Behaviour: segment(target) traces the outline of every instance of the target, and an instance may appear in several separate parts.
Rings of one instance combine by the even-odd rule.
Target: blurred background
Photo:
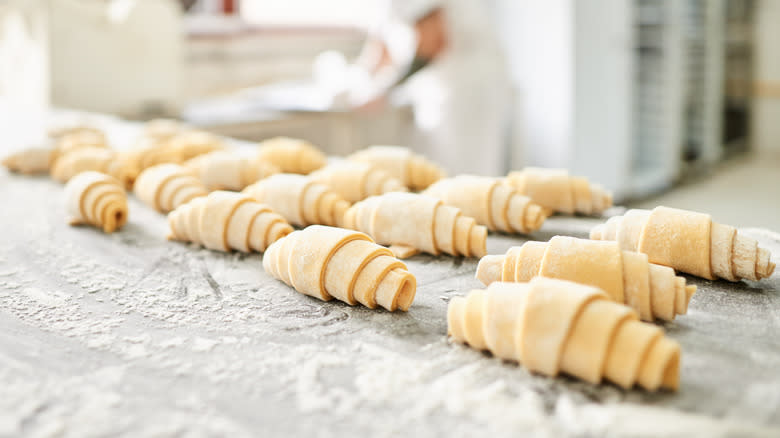
[[[60,108],[116,115],[136,121],[170,116],[218,133],[255,142],[279,134],[308,139],[331,154],[346,154],[371,144],[405,144],[441,163],[449,172],[497,175],[526,166],[563,167],[597,181],[613,191],[617,200],[640,206],[666,205],[711,212],[721,221],[780,229],[780,203],[776,192],[780,179],[780,2],[771,0],[263,0],[0,0],[0,102],[6,130],[18,129],[20,120]]]

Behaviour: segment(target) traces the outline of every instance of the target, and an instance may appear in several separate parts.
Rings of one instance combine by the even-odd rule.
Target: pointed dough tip
[[[487,231],[487,227],[479,225],[476,225],[471,229],[469,237],[469,248],[471,248],[471,252],[470,256],[475,257],[482,257],[487,254],[486,245]]]
[[[680,354],[678,349],[669,359],[666,365],[662,379],[661,388],[673,391],[677,391],[679,388],[680,366]]]
[[[530,232],[535,231],[541,228],[544,222],[549,215],[547,210],[540,206],[535,204],[533,204],[528,207],[526,215],[526,229]]]
[[[392,245],[388,247],[395,257],[401,259],[405,259],[413,256],[421,252],[416,248],[404,245]]]
[[[407,279],[403,282],[400,290],[397,296],[397,309],[403,311],[408,311],[415,297],[416,293],[416,280],[413,276],[409,275]],[[392,311],[394,309],[387,309]]]
[[[771,262],[769,263],[769,267],[767,272],[767,276],[771,276],[774,272],[776,265],[775,263]]]
[[[503,255],[486,255],[480,259],[476,272],[475,277],[477,279],[486,285],[490,284],[501,279],[501,272],[505,256]]]
[[[697,289],[698,288],[694,285],[687,285],[685,289],[686,295],[686,299],[688,302],[695,293]]]

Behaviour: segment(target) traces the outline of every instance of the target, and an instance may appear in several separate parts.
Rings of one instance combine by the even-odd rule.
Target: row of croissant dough
[[[108,147],[104,133],[92,127],[75,127],[52,132],[51,147],[29,149],[6,158],[2,164],[19,173],[47,173],[65,185],[66,207],[73,224],[90,224],[112,233],[128,221],[126,189],[131,189],[141,201],[169,217],[170,239],[197,243],[216,251],[264,252],[263,267],[268,273],[301,293],[327,301],[335,298],[349,304],[407,311],[415,298],[416,280],[401,260],[419,252],[481,258],[475,276],[488,287],[451,300],[448,309],[448,334],[456,341],[520,363],[532,371],[552,376],[562,372],[597,384],[605,379],[626,388],[638,385],[648,390],[678,388],[680,347],[651,322],[685,314],[694,289],[674,269],[708,279],[759,280],[775,271],[769,252],[731,226],[716,223],[706,214],[661,207],[651,210],[631,210],[592,229],[590,240],[556,235],[548,242],[529,241],[500,255],[486,255],[486,232],[529,233],[537,230],[551,213],[599,215],[612,204],[611,196],[599,186],[561,170],[529,168],[498,178],[464,175],[447,178],[438,166],[400,146],[373,146],[331,164],[317,147],[299,139],[277,138],[263,142],[253,157],[228,149],[219,137],[168,121],[150,121],[138,146],[118,152]]]

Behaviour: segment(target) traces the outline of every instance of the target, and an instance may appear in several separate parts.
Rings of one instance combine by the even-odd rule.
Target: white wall
[[[0,93],[8,103],[26,111],[42,112],[49,106],[49,72],[47,52],[48,48],[47,15],[43,12],[45,4],[40,0],[13,0],[0,6]]]
[[[756,90],[753,101],[752,124],[752,147],[758,151],[767,151],[780,152],[780,1],[772,0],[759,0],[756,16],[754,81]]]
[[[172,112],[176,111],[181,99],[182,72],[184,52],[179,8],[174,1],[144,0],[129,3],[94,0],[49,0],[50,16],[50,57],[52,81],[52,100],[55,105],[137,117],[149,105],[163,105]],[[130,5],[133,9],[123,10],[122,5]]]
[[[518,147],[512,153],[512,167],[517,168],[527,165],[554,167],[567,167],[570,163],[569,149],[571,138],[573,69],[572,24],[573,0],[497,0],[495,6],[498,31],[507,54],[507,59],[518,97],[515,107],[518,117],[520,138]]]
[[[627,187],[630,169],[632,110],[632,3],[624,0],[496,0],[496,13],[512,76],[519,97],[517,101],[521,137],[512,157],[512,167],[535,166],[569,168],[572,173],[588,177],[613,190],[618,198]]]
[[[574,79],[574,119],[572,144],[569,167],[572,173],[588,177],[613,190],[618,198],[630,175],[632,140],[633,90],[632,3],[624,0],[580,0],[574,2],[576,20],[573,39],[576,75]]]

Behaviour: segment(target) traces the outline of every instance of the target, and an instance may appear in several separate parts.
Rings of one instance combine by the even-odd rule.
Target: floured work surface
[[[446,308],[449,298],[483,286],[473,278],[477,260],[420,255],[407,260],[410,271],[418,277],[418,292],[410,311],[393,313],[308,298],[263,272],[260,255],[224,254],[166,240],[166,218],[130,197],[128,225],[110,236],[90,227],[68,227],[65,219],[62,186],[45,178],[20,177],[0,172],[1,234],[0,259],[0,436],[83,436],[203,434],[241,436],[332,436],[425,434],[518,436],[530,432],[540,435],[643,436],[778,436],[780,421],[780,274],[758,284],[705,281],[686,277],[699,288],[687,313],[664,327],[683,347],[680,393],[625,392],[612,385],[594,386],[563,377],[552,379],[529,374],[524,368],[446,341]],[[558,233],[583,237],[598,220],[553,217],[533,237],[543,241]],[[525,239],[491,234],[487,252],[496,255]],[[746,233],[778,256],[780,235],[750,229]]]

